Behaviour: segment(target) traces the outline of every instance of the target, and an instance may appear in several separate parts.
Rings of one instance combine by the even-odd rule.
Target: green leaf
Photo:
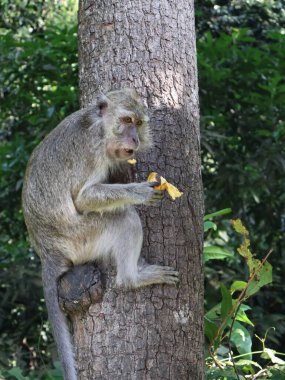
[[[264,353],[261,354],[261,357],[265,359],[269,359],[271,360],[273,364],[277,364],[284,365],[285,363],[285,361],[275,356],[276,352],[277,351],[267,348],[265,348]]]
[[[205,316],[204,321],[205,334],[211,343],[212,343],[213,340],[218,330],[218,326],[215,323]]]
[[[270,374],[270,380],[285,380],[285,366],[280,365],[280,366],[275,365],[274,367],[268,369],[268,374]]]
[[[237,378],[233,368],[227,367],[223,369],[210,367],[212,368],[208,368],[206,373],[207,375],[207,377],[206,378],[210,380],[236,380]],[[239,375],[240,380],[244,380],[246,378],[243,376]]]
[[[225,208],[227,209],[223,209],[213,213],[205,215],[203,219],[203,221],[205,221],[214,217],[221,216],[232,212],[232,209],[230,208]]]
[[[254,294],[259,291],[260,288],[268,284],[272,283],[272,267],[270,263],[266,261],[260,270],[256,275],[249,285],[246,291],[246,296],[248,297]]]
[[[246,296],[248,297],[252,295],[258,291],[263,286],[268,284],[272,282],[272,267],[267,261],[263,264],[261,264],[261,261],[255,258],[251,252],[248,247],[250,246],[250,241],[247,237],[249,233],[243,225],[239,218],[236,220],[232,220],[232,224],[236,232],[243,235],[243,242],[237,250],[240,255],[244,257],[249,270],[250,276],[254,275],[253,279],[246,290]]]
[[[232,285],[231,286],[230,290],[232,294],[236,291],[240,291],[240,290],[244,289],[247,284],[247,282],[243,281],[234,281]]]
[[[50,369],[46,372],[45,373],[45,380],[63,380],[62,369],[60,362],[57,361],[53,363],[54,367],[54,369]]]
[[[238,321],[246,323],[252,326],[254,326],[254,325],[247,316],[245,312],[245,311],[240,308],[239,308],[238,312],[236,316],[236,320],[238,320]]]
[[[220,318],[221,310],[221,303],[219,303],[216,305],[208,311],[205,315],[205,317],[206,317],[212,320],[218,320],[216,319]]]
[[[235,231],[240,234],[244,236],[244,237],[249,235],[247,234],[249,234],[247,230],[242,223],[240,219],[235,219],[237,220],[232,220],[232,225]]]
[[[226,258],[232,258],[233,256],[233,254],[231,252],[227,251],[222,248],[218,246],[206,246],[208,247],[204,247],[204,260],[205,262],[209,260],[218,259],[222,260]]]
[[[214,223],[210,221],[206,221],[205,223],[204,221],[204,232],[208,231],[210,229],[217,230],[217,225]]]
[[[26,380],[27,378],[22,375],[21,370],[17,367],[11,369],[7,372],[12,376],[13,376],[18,380]]]
[[[225,320],[232,307],[232,299],[230,291],[227,289],[223,283],[220,284],[222,296],[221,309],[221,316],[222,320]]]
[[[252,342],[251,337],[247,329],[242,325],[238,322],[234,322],[231,337],[231,342],[235,345],[237,349],[240,354],[249,354],[244,358],[251,360],[252,358],[252,353],[251,355],[252,347]]]

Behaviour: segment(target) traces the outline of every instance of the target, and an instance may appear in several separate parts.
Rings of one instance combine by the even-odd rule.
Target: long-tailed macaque
[[[34,151],[28,165],[24,182],[22,198],[25,220],[32,244],[41,259],[43,284],[48,313],[63,369],[65,380],[76,380],[76,372],[71,341],[64,315],[60,309],[58,301],[57,284],[59,277],[72,266],[103,259],[109,255],[114,259],[117,271],[116,281],[117,285],[132,288],[161,283],[176,284],[178,280],[178,273],[173,268],[146,264],[138,265],[143,237],[141,222],[133,205],[150,204],[161,199],[161,194],[154,189],[154,183],[145,182],[124,184],[109,184],[110,173],[128,166],[127,161],[138,151],[149,146],[151,140],[147,117],[143,106],[135,91],[127,89],[98,96],[96,103],[72,114],[62,121],[42,142]]]

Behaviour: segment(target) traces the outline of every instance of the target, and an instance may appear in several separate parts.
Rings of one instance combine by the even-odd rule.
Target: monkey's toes
[[[176,276],[180,275],[179,274],[179,272],[174,268],[169,266],[153,265],[152,264],[152,269],[160,272],[168,273],[168,274],[170,273]]]
[[[166,266],[164,266],[154,265],[152,269],[157,272],[163,281],[161,282],[168,284],[174,285],[179,282],[179,272],[172,267]]]
[[[174,269],[175,268],[169,267],[162,267],[163,269],[163,277],[165,281],[165,283],[172,285],[174,285],[178,283],[179,281],[179,272]]]
[[[163,276],[162,275],[163,281],[166,284],[172,285],[176,285],[179,281],[179,273],[177,271],[174,271],[170,272],[165,272]]]

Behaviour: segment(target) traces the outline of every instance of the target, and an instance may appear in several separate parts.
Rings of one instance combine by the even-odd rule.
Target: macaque
[[[148,182],[121,184],[109,182],[110,176],[117,171],[128,167],[128,161],[139,151],[151,146],[151,135],[145,110],[135,90],[125,89],[98,96],[96,103],[74,113],[62,121],[41,143],[33,152],[27,168],[23,187],[22,200],[25,220],[32,245],[41,259],[43,284],[48,313],[63,369],[65,380],[77,380],[71,340],[65,317],[59,306],[57,289],[58,279],[73,266],[101,260],[110,256],[116,264],[116,285],[128,288],[137,288],[154,284],[166,284],[175,285],[178,281],[178,272],[172,268],[158,265],[138,264],[143,238],[141,221],[134,207],[140,204],[151,204],[160,200],[163,195],[154,189],[156,183]]]

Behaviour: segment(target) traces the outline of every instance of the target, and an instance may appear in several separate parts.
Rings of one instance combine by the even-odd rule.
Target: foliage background
[[[3,1],[0,22],[0,80],[1,84],[0,91],[1,105],[0,118],[1,122],[0,143],[0,215],[1,221],[0,244],[0,364],[4,369],[8,365],[16,365],[24,369],[37,369],[40,374],[54,353],[49,326],[46,322],[46,313],[42,292],[39,260],[29,246],[20,205],[21,189],[25,167],[30,154],[33,149],[51,129],[57,125],[64,117],[78,108],[78,100],[76,20],[75,2],[67,1]]]
[[[277,328],[268,338],[273,348],[281,350],[285,338],[284,269],[285,260],[284,243],[285,217],[285,104],[285,1],[244,1],[208,0],[196,2],[197,45],[200,92],[203,172],[207,213],[226,207],[233,208],[233,216],[241,218],[250,230],[253,248],[258,257],[262,257],[272,247],[274,252],[270,260],[273,265],[273,285],[260,292],[251,302],[251,319],[256,323],[252,333],[263,335],[268,327],[273,326]],[[0,368],[19,367],[26,373],[30,371],[38,378],[46,372],[55,356],[44,304],[41,286],[39,261],[29,246],[20,206],[20,196],[24,171],[30,153],[43,137],[65,116],[78,108],[76,17],[76,5],[74,1],[11,1],[3,0],[0,18],[0,124],[0,217],[1,221],[0,240]],[[206,309],[220,301],[219,282],[229,284],[233,279],[244,278],[247,268],[238,258],[228,262],[216,261],[206,268]],[[219,229],[208,237],[233,250],[240,244],[224,220]]]

